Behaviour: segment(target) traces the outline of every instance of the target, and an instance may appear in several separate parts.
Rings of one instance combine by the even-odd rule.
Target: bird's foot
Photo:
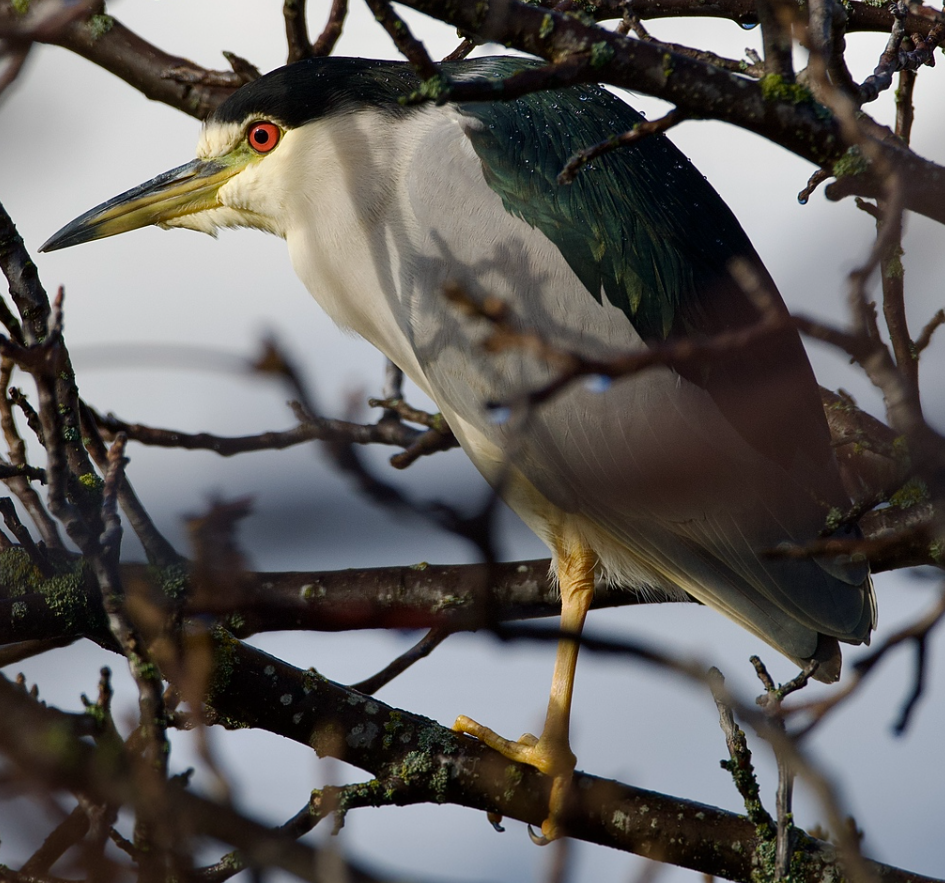
[[[473,736],[508,759],[536,767],[540,772],[553,777],[548,816],[542,824],[540,834],[535,833],[529,826],[529,835],[534,843],[544,846],[563,835],[558,821],[562,816],[566,798],[573,776],[576,759],[566,740],[552,738],[545,734],[540,738],[526,732],[518,741],[509,740],[461,714],[454,723],[452,729]]]

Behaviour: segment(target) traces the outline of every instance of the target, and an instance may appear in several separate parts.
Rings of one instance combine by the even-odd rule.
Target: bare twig
[[[887,242],[880,264],[883,293],[883,311],[896,364],[911,401],[911,407],[917,411],[917,419],[921,414],[918,363],[906,316],[902,238],[902,213],[891,209],[885,200],[880,205],[880,219],[877,225],[877,233],[880,238],[885,232],[884,227],[889,226]]]
[[[405,420],[412,423],[421,425],[445,434],[450,432],[447,422],[441,413],[431,413],[412,407],[399,395],[391,395],[381,399],[368,398],[368,406],[374,408],[382,408],[397,418]]]
[[[593,146],[583,149],[570,159],[558,176],[558,184],[568,184],[572,182],[581,168],[590,161],[621,147],[627,146],[652,135],[664,133],[688,118],[687,113],[674,109],[662,117],[651,121],[644,121],[637,124],[629,131],[614,136]]]
[[[439,68],[429,55],[422,42],[414,37],[406,23],[396,14],[388,0],[365,0],[377,20],[385,29],[398,49],[410,63],[423,80],[439,79],[441,76]]]
[[[262,75],[261,71],[253,64],[246,59],[231,51],[225,50],[222,53],[229,64],[238,81],[239,86],[241,86],[259,79]],[[230,82],[229,78],[226,78],[226,83]]]
[[[859,315],[858,328],[852,331],[843,329],[803,316],[793,315],[792,320],[797,328],[806,335],[833,345],[847,354],[862,367],[872,382],[884,394],[889,424],[895,431],[906,435],[910,443],[910,452],[916,465],[927,459],[927,466],[933,467],[940,462],[945,450],[945,439],[925,422],[912,399],[890,353],[877,334],[875,318],[870,311],[857,297],[860,304],[857,311]]]
[[[795,80],[792,55],[793,51],[793,29],[795,20],[799,14],[798,5],[787,0],[761,0],[757,3],[758,15],[762,31],[764,63],[765,74],[779,78],[782,83],[793,84]]]
[[[810,197],[820,184],[832,177],[832,173],[823,169],[817,169],[810,177],[806,186],[797,194],[797,199],[800,204],[806,205]]]
[[[794,827],[792,806],[795,772],[791,758],[779,749],[786,741],[786,731],[782,703],[784,697],[806,686],[819,665],[815,662],[786,685],[776,687],[761,659],[755,655],[750,659],[766,692],[757,701],[768,717],[769,724],[779,735],[773,742],[778,773],[778,784],[776,796],[776,827],[775,880],[785,880],[789,878],[790,865],[797,844],[797,832]]]
[[[329,17],[323,30],[312,46],[311,51],[312,56],[321,56],[330,55],[342,33],[345,19],[347,15],[348,7],[348,0],[332,0],[332,5]]]
[[[63,546],[57,525],[48,512],[39,496],[30,484],[25,444],[17,429],[11,407],[13,391],[8,387],[13,368],[13,362],[5,358],[0,365],[0,422],[6,441],[12,465],[24,470],[27,474],[4,477],[4,481],[25,508],[46,545],[50,549],[61,550]],[[41,480],[46,480],[44,471]]]
[[[928,347],[936,330],[945,323],[945,309],[939,309],[926,324],[914,343],[916,353],[920,353]]]
[[[309,39],[306,18],[306,0],[284,0],[283,9],[283,15],[288,49],[287,62],[292,63],[310,56],[312,52],[312,47]]]
[[[775,830],[775,823],[761,802],[759,788],[750,751],[745,734],[735,721],[733,709],[728,703],[724,691],[720,688],[724,686],[724,679],[719,669],[713,668],[709,670],[709,681],[719,714],[719,722],[725,736],[729,754],[729,760],[720,762],[722,767],[729,772],[743,800],[748,818],[755,824],[763,827],[773,834]]]
[[[119,432],[108,452],[102,499],[102,510],[104,530],[101,538],[102,554],[118,560],[122,530],[118,510],[118,498],[128,460],[124,455],[128,438]]]
[[[489,296],[481,302],[474,301],[463,288],[453,282],[443,287],[448,300],[468,314],[480,317],[491,324],[493,331],[483,345],[490,353],[513,349],[526,351],[541,359],[557,373],[554,379],[541,388],[524,393],[514,401],[490,402],[489,407],[535,407],[558,394],[578,379],[589,376],[615,379],[632,375],[655,366],[672,366],[708,362],[721,358],[771,334],[782,331],[792,323],[788,315],[770,304],[764,304],[759,317],[755,323],[703,339],[687,338],[654,345],[610,359],[597,359],[551,345],[536,329],[520,326],[503,300]]]
[[[127,476],[123,474],[118,494],[118,500],[148,557],[149,562],[159,567],[166,567],[181,563],[182,558],[157,528],[146,509],[140,501]],[[104,472],[108,469],[109,455],[96,424],[96,416],[85,402],[79,401],[83,437],[92,456],[99,468]],[[115,440],[120,437],[126,440],[128,435],[119,430],[114,433]]]
[[[667,51],[704,62],[720,69],[759,79],[764,74],[764,64],[753,50],[746,50],[748,61],[721,56],[710,51],[691,47],[673,42],[656,40],[643,25],[639,17],[632,15],[625,15],[621,24],[628,30],[632,30],[638,38],[662,47]]]
[[[238,56],[224,51],[223,55],[230,63],[232,68],[240,68],[227,71],[217,71],[204,68],[184,59],[164,70],[161,75],[162,79],[193,89],[216,90],[226,90],[227,95],[247,82],[259,77],[259,70]]]
[[[52,575],[53,569],[50,563],[34,542],[29,530],[23,525],[18,516],[12,500],[4,496],[0,501],[0,515],[10,531],[16,539],[20,546],[28,555],[31,561],[41,574],[47,578]]]
[[[896,732],[902,732],[907,725],[910,716],[922,692],[924,681],[925,651],[924,646],[932,632],[945,617],[945,591],[940,590],[938,599],[918,620],[893,634],[877,647],[856,661],[852,667],[854,675],[826,698],[790,706],[784,710],[789,717],[807,718],[808,722],[795,732],[798,737],[804,736],[816,726],[835,708],[859,688],[861,684],[877,667],[880,662],[895,648],[904,643],[915,643],[917,652],[916,659],[917,665],[912,689],[904,704],[900,717],[894,728]]]
[[[230,437],[206,433],[188,433],[175,430],[151,427],[136,423],[128,423],[113,415],[104,416],[92,411],[96,424],[110,436],[122,431],[131,440],[150,446],[196,450],[208,450],[225,457],[256,451],[279,450],[313,441],[342,442],[357,444],[384,444],[406,447],[413,445],[422,433],[410,427],[384,422],[367,425],[315,416],[305,411],[296,412],[302,418],[299,426],[289,430],[259,433],[255,435]]]
[[[915,71],[904,69],[899,72],[899,85],[896,91],[896,118],[895,131],[898,137],[906,144],[910,144],[914,113],[913,97],[916,78]]]
[[[433,628],[419,641],[376,674],[358,683],[351,685],[351,689],[370,695],[374,694],[418,661],[426,657],[454,631],[448,628]]]
[[[419,435],[402,453],[391,456],[390,461],[391,465],[398,469],[404,469],[408,467],[421,457],[455,448],[459,444],[452,431],[444,432],[438,429],[431,429]]]
[[[873,73],[864,81],[859,90],[860,103],[865,103],[875,100],[881,92],[891,87],[893,76],[897,71],[914,71],[924,65],[934,64],[934,51],[945,37],[945,22],[936,22],[924,38],[917,34],[913,39],[914,47],[911,51],[902,49],[903,40],[906,34],[905,21],[907,4],[902,0],[890,5],[894,15],[893,25],[887,45]]]
[[[45,876],[53,865],[69,850],[84,838],[90,827],[89,817],[81,806],[76,806],[69,814],[45,839],[40,847],[20,868],[20,873],[28,878]]]
[[[446,62],[457,61],[464,59],[476,48],[476,43],[468,38],[462,40],[457,47],[444,57],[442,61]]]

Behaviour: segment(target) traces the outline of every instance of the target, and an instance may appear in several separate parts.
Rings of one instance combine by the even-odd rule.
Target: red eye
[[[249,145],[257,152],[262,154],[267,153],[273,149],[278,142],[281,133],[279,127],[272,123],[266,122],[260,122],[252,125],[249,129],[247,137]]]

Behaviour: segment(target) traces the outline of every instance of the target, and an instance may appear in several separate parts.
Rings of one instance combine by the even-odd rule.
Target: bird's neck
[[[410,208],[408,173],[414,163],[423,161],[416,153],[433,128],[443,125],[443,108],[412,113],[406,119],[371,109],[320,121],[286,134],[279,159],[301,169],[301,187],[278,196],[284,201],[285,235],[296,272],[316,300],[336,323],[364,337],[398,364],[422,386],[426,386],[411,342],[408,310],[375,308],[379,297],[397,302],[409,297],[417,255],[421,253],[423,235]]]

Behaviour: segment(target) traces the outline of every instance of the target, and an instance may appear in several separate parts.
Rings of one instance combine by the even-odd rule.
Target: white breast
[[[791,529],[770,519],[764,494],[782,495],[787,478],[746,444],[705,393],[667,369],[655,369],[594,396],[577,386],[543,406],[517,434],[489,420],[483,405],[544,384],[554,374],[540,359],[517,351],[487,356],[478,346],[489,329],[483,321],[466,317],[442,297],[445,282],[458,282],[474,297],[497,296],[549,342],[599,358],[644,346],[624,313],[587,292],[553,243],[538,230],[509,214],[483,177],[480,161],[464,131],[475,123],[452,108],[429,107],[401,117],[370,110],[323,119],[304,128],[305,154],[299,132],[288,132],[273,158],[303,169],[303,186],[277,196],[284,202],[285,232],[295,269],[313,295],[337,323],[362,335],[401,367],[438,404],[476,466],[555,552],[569,537],[592,545],[607,570],[624,582],[663,589],[696,591],[709,577],[687,543],[714,544],[714,536],[738,536],[752,580],[764,580],[751,547],[763,547],[771,533],[786,539]]]

